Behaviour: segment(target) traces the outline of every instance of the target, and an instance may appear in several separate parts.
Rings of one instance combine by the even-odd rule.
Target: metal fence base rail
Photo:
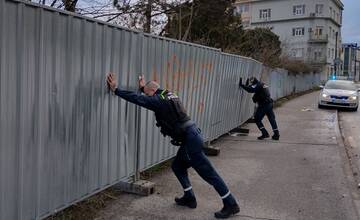
[[[115,185],[114,186],[115,189],[125,192],[139,195],[146,196],[153,194],[155,191],[155,184],[152,182],[144,180],[137,180],[139,181],[131,182],[120,182]]]
[[[206,145],[203,148],[204,153],[208,156],[218,156],[220,153],[220,148],[212,145],[211,144],[209,140]]]
[[[256,60],[224,53],[217,49],[160,37],[129,30],[107,23],[23,1],[13,0],[0,0],[0,216],[1,220],[16,220],[41,219],[122,181],[127,180],[134,175],[174,156],[178,148],[170,146],[169,139],[163,137],[156,126],[153,113],[118,98],[109,93],[105,81],[106,72],[115,72],[120,88],[136,90],[138,73],[144,73],[147,79],[156,80],[165,88],[176,92],[183,101],[189,114],[202,130],[206,141],[211,141],[244,123],[253,115],[254,105],[251,100],[251,95],[237,88],[239,79],[253,76],[266,78],[271,90],[271,95],[276,99],[291,93],[307,90],[319,83],[319,74],[290,75],[284,70],[270,70]]]

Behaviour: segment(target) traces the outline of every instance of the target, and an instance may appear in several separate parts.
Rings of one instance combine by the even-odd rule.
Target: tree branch
[[[188,26],[182,39],[184,41],[188,40],[187,39],[191,28],[193,16],[194,4],[194,2],[192,2],[191,7],[190,16]]]
[[[53,0],[53,1],[50,6],[50,7],[54,7],[55,3],[56,5],[57,0]]]

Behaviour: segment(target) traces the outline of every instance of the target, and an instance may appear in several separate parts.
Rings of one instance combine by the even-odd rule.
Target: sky
[[[344,5],[343,17],[342,36],[342,42],[345,43],[358,43],[359,46],[360,44],[360,0],[342,0],[342,1]]]

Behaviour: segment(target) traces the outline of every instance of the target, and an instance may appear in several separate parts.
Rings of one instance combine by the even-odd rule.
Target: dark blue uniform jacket
[[[158,111],[164,107],[165,107],[166,103],[161,99],[160,94],[163,90],[159,89],[156,92],[153,96],[149,96],[143,95],[139,92],[136,92],[124,90],[117,88],[114,93],[118,96],[130,102],[150,110],[155,112]]]
[[[259,81],[256,84],[248,86],[246,85],[241,85],[241,87],[245,90],[250,93],[255,93],[253,97],[253,101],[259,104],[259,105],[263,105],[268,104],[273,102],[273,101],[270,96],[270,93],[268,89],[263,83]]]

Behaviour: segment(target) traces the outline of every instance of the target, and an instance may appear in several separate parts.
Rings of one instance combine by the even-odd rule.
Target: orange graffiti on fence
[[[199,102],[198,107],[198,111],[199,113],[203,113],[204,111],[204,103],[203,102]]]
[[[174,89],[173,93],[174,92],[179,92],[180,89],[187,90],[186,101],[190,107],[191,101],[194,97],[196,90],[200,88],[204,88],[210,81],[210,76],[212,73],[214,65],[212,62],[203,62],[197,63],[198,71],[200,72],[195,72],[196,67],[193,58],[189,58],[183,66],[183,70],[180,65],[180,60],[175,53],[169,57],[169,58],[164,64],[163,73],[157,72],[155,67],[152,72],[152,76],[154,80],[158,80],[165,84],[165,88],[170,90]],[[201,113],[204,111],[204,102],[197,103],[199,104],[193,103],[198,106],[196,110]],[[159,80],[158,73],[161,78]]]
[[[203,82],[205,79],[205,75],[203,74],[201,74],[200,77],[201,82]]]
[[[152,80],[156,82],[158,81],[157,73],[155,67],[153,67],[152,76]]]

